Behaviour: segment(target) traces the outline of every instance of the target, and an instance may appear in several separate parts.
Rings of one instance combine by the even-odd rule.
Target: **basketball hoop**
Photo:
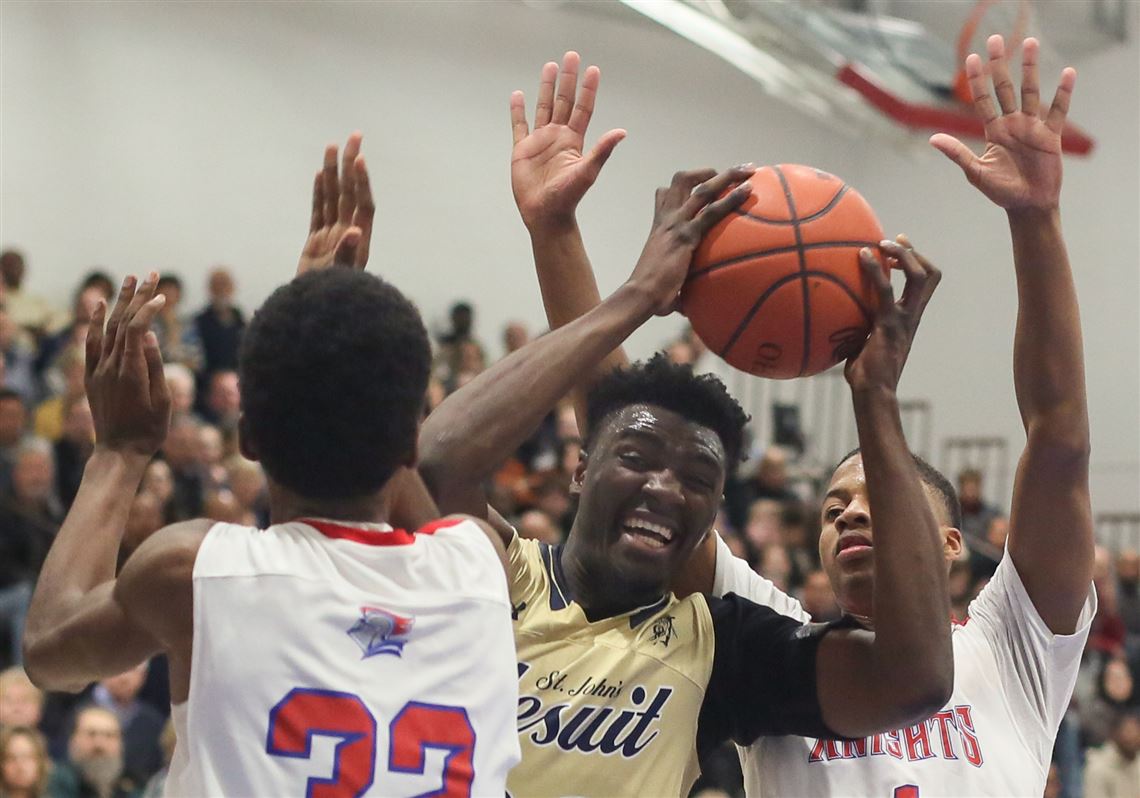
[[[972,104],[973,100],[964,66],[965,59],[971,53],[971,46],[975,33],[991,7],[996,5],[1002,0],[978,0],[974,6],[962,27],[957,42],[957,62],[959,66],[952,84],[953,96],[964,104]],[[1012,59],[1020,48],[1027,29],[1031,9],[1028,0],[1019,0],[1017,14],[1012,32],[1006,40],[1008,56]]]

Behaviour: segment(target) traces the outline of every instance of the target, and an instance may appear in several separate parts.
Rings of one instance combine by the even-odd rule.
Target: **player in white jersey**
[[[1077,301],[1059,224],[1060,138],[1075,75],[1066,69],[1051,108],[1038,114],[1037,41],[1025,41],[1021,109],[1017,106],[1000,36],[988,43],[998,109],[991,100],[980,60],[974,55],[966,64],[977,107],[986,123],[987,149],[980,159],[950,136],[936,136],[931,142],[961,165],[970,181],[1009,215],[1020,301],[1015,344],[1015,385],[1028,439],[1016,479],[1008,547],[994,577],[970,607],[968,623],[954,627],[955,688],[948,704],[924,723],[892,733],[850,741],[824,741],[792,737],[764,738],[744,751],[746,784],[749,795],[799,796],[814,795],[919,798],[934,796],[1041,796],[1056,730],[1069,700],[1096,603],[1091,586],[1093,539],[1087,479],[1089,437]],[[837,467],[824,503],[821,553],[839,601],[849,615],[871,621],[869,556],[873,535],[861,459],[855,453]],[[723,541],[713,537],[694,560],[677,593],[711,589],[716,596],[735,592],[800,620],[808,618],[801,607],[731,553]],[[585,252],[550,240],[535,249],[546,256],[538,264],[551,324],[564,323],[594,306]],[[933,469],[923,469],[929,499],[944,535],[947,565],[961,549],[953,487]]]
[[[331,266],[335,257],[361,268],[366,260],[371,203],[356,134],[346,148],[343,178],[338,179],[336,147],[326,150],[326,169],[317,179],[312,226],[297,279],[273,293],[247,327],[241,353],[243,455],[261,460],[268,478],[271,526],[264,530],[199,520],[167,526],[142,543],[116,577],[115,563],[132,499],[169,426],[170,404],[156,338],[147,328],[162,304],[153,273],[139,287],[128,277],[104,331],[105,306],[95,312],[87,342],[87,387],[98,440],[74,504],[51,549],[35,592],[25,638],[26,671],[41,688],[75,690],[164,651],[168,657],[177,743],[166,788],[168,796],[503,795],[507,773],[520,756],[514,725],[517,679],[503,551],[496,535],[475,520],[456,516],[405,531],[389,523],[432,508],[411,468],[430,366],[430,346],[419,313],[395,288],[357,269]]]

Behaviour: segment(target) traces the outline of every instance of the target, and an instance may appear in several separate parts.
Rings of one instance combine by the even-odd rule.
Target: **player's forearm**
[[[421,469],[437,500],[443,487],[458,483],[478,484],[527,438],[564,395],[575,385],[582,373],[594,368],[652,314],[654,304],[649,293],[628,282],[603,303],[583,317],[531,343],[495,364],[447,399],[426,419],[420,435]]]
[[[86,596],[98,587],[113,580],[120,545],[132,503],[149,459],[144,456],[97,449],[85,467],[83,479],[71,508],[51,547],[40,574],[27,616],[24,646],[34,663],[39,643],[83,609]]]
[[[900,421],[896,394],[886,388],[854,392],[855,413],[872,518],[874,522],[874,576],[873,603],[875,633],[872,670],[877,684],[888,686],[883,697],[909,712],[932,706],[935,711],[948,697],[953,685],[953,663],[949,625],[950,607],[943,547],[938,524],[932,512],[918,470],[907,445]]]
[[[1072,450],[1079,455],[1085,455],[1089,444],[1089,434],[1081,327],[1075,285],[1063,238],[1059,210],[1010,213],[1010,224],[1018,291],[1018,308],[1014,352],[1014,375],[1016,394],[1024,425],[1031,437]]]
[[[577,223],[572,220],[568,223],[530,229],[536,270],[548,324],[552,330],[559,329],[584,315],[601,303],[601,297],[593,270]],[[585,415],[585,398],[592,384],[607,372],[629,363],[620,345],[591,371],[583,375],[574,388],[572,394],[580,430],[584,433]]]

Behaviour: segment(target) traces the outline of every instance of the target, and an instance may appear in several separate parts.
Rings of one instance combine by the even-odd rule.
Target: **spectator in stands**
[[[172,469],[166,461],[159,459],[154,459],[147,465],[140,490],[153,496],[159,503],[164,521],[169,524],[172,520],[171,501],[174,491],[174,479]]]
[[[983,537],[971,539],[967,546],[968,558],[972,575],[975,580],[989,579],[993,576],[1003,555],[1009,528],[1009,519],[1004,515],[999,513],[990,518]]]
[[[45,795],[51,766],[43,736],[36,729],[23,726],[15,726],[0,730],[0,795],[4,798],[40,798]]]
[[[1121,712],[1114,719],[1111,730],[1110,741],[1101,747],[1088,752],[1085,773],[1084,790],[1087,798],[1140,798],[1140,715],[1135,712]]]
[[[765,547],[777,543],[781,540],[780,531],[780,519],[783,507],[780,501],[772,498],[761,498],[751,503],[743,529],[743,537],[750,550],[750,561],[755,562],[761,552]]]
[[[5,362],[5,387],[18,393],[30,407],[39,397],[40,392],[35,370],[35,345],[28,333],[20,328],[4,306],[0,304],[0,356]]]
[[[182,416],[193,415],[197,392],[194,375],[186,366],[176,363],[169,363],[164,366],[164,374],[170,395],[172,418],[178,418]]]
[[[1113,656],[1106,660],[1099,673],[1092,697],[1081,697],[1080,714],[1083,741],[1086,746],[1100,746],[1108,739],[1115,718],[1120,712],[1128,710],[1135,705],[1136,693],[1132,676],[1126,661],[1122,656]]]
[[[505,352],[504,356],[508,355],[519,349],[530,341],[530,335],[526,326],[523,322],[515,320],[507,323],[504,328],[503,339]]]
[[[223,462],[226,457],[225,443],[222,433],[219,428],[210,424],[202,424],[198,430],[199,460],[204,468],[207,489],[215,490],[222,487],[228,486],[228,476]]]
[[[88,706],[79,710],[75,717],[73,730],[69,738],[67,760],[55,764],[49,782],[48,791],[52,798],[136,798],[139,793],[136,785],[124,775],[122,730],[118,718],[113,712],[98,706]]]
[[[64,321],[60,329],[56,330],[41,340],[38,354],[35,362],[36,372],[42,375],[51,393],[59,392],[61,378],[55,374],[59,367],[59,359],[65,351],[76,349],[82,354],[91,317],[100,301],[110,301],[111,293],[106,290],[107,286],[102,283],[99,273],[94,273],[86,278],[77,291],[72,306],[71,317]]]
[[[26,404],[20,394],[5,387],[0,387],[0,496],[4,495],[10,485],[12,469],[15,463],[17,450],[27,435],[28,415]]]
[[[163,798],[164,788],[177,739],[173,721],[168,719],[159,738],[159,742],[163,755],[163,767],[147,782],[141,798]]]
[[[1090,634],[1087,649],[1111,656],[1123,651],[1127,634],[1125,625],[1120,613],[1119,593],[1116,576],[1113,571],[1113,563],[1111,553],[1102,546],[1096,546],[1094,556],[1094,584],[1098,597],[1098,607]]]
[[[15,727],[25,727],[34,728],[38,727],[42,718],[44,699],[44,693],[32,683],[21,667],[11,667],[0,672],[0,729]]]
[[[133,552],[151,535],[165,525],[164,506],[155,495],[142,489],[133,500],[124,531],[119,554],[117,572]]]
[[[1119,553],[1116,560],[1116,571],[1118,583],[1118,611],[1129,636],[1140,636],[1140,554],[1131,550],[1126,550]]]
[[[839,619],[840,614],[831,585],[826,573],[822,570],[816,570],[809,573],[805,577],[801,595],[801,602],[804,608],[815,622],[828,622]]]
[[[194,317],[194,324],[203,355],[203,375],[207,380],[210,375],[219,370],[236,370],[238,365],[238,353],[245,323],[242,312],[233,302],[235,287],[230,271],[222,266],[211,271],[208,277],[207,288],[209,304]]]
[[[791,591],[791,584],[792,564],[786,547],[780,543],[772,543],[762,547],[756,568],[758,573],[766,578],[782,591],[786,593]]]
[[[240,390],[237,372],[232,370],[216,371],[210,376],[204,405],[201,410],[204,419],[220,428],[225,434],[235,432],[240,414]]]
[[[239,456],[229,457],[226,463],[227,480],[234,497],[239,506],[255,520],[252,525],[263,528],[269,525],[267,494],[267,484],[263,470],[259,463],[245,459]]]
[[[145,682],[149,664],[144,663],[121,674],[101,680],[93,689],[91,698],[94,704],[113,713],[118,720],[122,733],[123,773],[136,784],[143,784],[162,767],[163,758],[158,739],[165,723],[165,717],[155,709],[139,699],[139,692]]]
[[[170,521],[180,521],[201,517],[207,480],[200,459],[199,422],[190,417],[184,416],[172,421],[161,451],[172,475],[173,490],[169,500],[167,516]]]
[[[77,399],[85,397],[85,386],[84,349],[70,346],[59,355],[54,373],[60,383],[57,389],[52,389],[52,394],[35,408],[33,419],[33,427],[36,435],[53,442],[57,441],[63,436],[65,405]]]
[[[959,499],[962,512],[962,531],[968,546],[973,547],[976,541],[984,541],[991,519],[1000,513],[998,509],[985,503],[983,496],[983,476],[980,470],[973,468],[966,468],[958,474],[958,487]]]
[[[13,248],[0,253],[0,278],[3,282],[5,290],[5,307],[14,323],[38,338],[48,330],[56,313],[51,304],[42,298],[25,290],[23,286],[26,275],[26,265],[23,254]]]
[[[84,394],[69,400],[65,410],[64,424],[61,436],[54,446],[54,452],[56,467],[56,493],[64,508],[69,508],[77,492],[88,459],[94,450],[95,436],[94,424],[90,404]]]
[[[10,509],[48,528],[58,529],[66,513],[57,496],[55,488],[55,464],[53,448],[46,440],[32,437],[22,441],[16,452],[8,491],[0,495],[0,500]]]
[[[790,489],[788,475],[788,452],[783,447],[772,445],[765,450],[758,463],[754,474],[743,478],[733,477],[726,482],[725,491],[725,498],[729,519],[736,528],[742,529],[746,524],[750,509],[757,500],[770,499],[777,502],[796,501],[800,498]]]
[[[193,321],[181,317],[179,308],[182,296],[182,284],[180,278],[172,274],[163,274],[158,281],[157,291],[166,297],[166,302],[154,320],[152,327],[159,340],[160,349],[164,363],[180,363],[195,372],[201,370],[202,360],[201,348]]]
[[[464,373],[463,360],[466,359],[468,367],[476,361],[485,363],[484,347],[473,337],[474,309],[469,303],[461,301],[454,304],[450,311],[450,330],[439,336],[434,371],[441,380],[453,390],[457,387],[460,375]],[[473,348],[478,354],[477,358],[470,352]],[[474,347],[463,347],[470,342]],[[469,350],[465,357],[464,349]]]

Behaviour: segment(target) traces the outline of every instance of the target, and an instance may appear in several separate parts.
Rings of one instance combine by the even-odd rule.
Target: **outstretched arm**
[[[375,210],[366,164],[360,152],[363,135],[355,131],[347,140],[339,176],[337,166],[338,150],[335,144],[326,145],[322,169],[316,173],[313,184],[312,207],[309,233],[303,247],[296,274],[343,264],[362,271],[367,266]]]
[[[823,717],[829,728],[842,735],[856,737],[915,723],[943,706],[953,686],[953,660],[950,636],[948,587],[942,536],[903,433],[897,398],[897,385],[924,309],[940,279],[940,273],[900,236],[898,242],[883,242],[880,246],[889,263],[907,274],[902,296],[895,302],[891,284],[868,249],[859,255],[867,277],[878,291],[878,307],[872,331],[860,354],[847,362],[846,376],[851,388],[874,534],[873,634],[862,630],[834,632],[823,638],[817,660],[818,691]]]
[[[447,399],[426,419],[420,435],[421,471],[442,511],[489,517],[482,484],[504,458],[522,442],[575,383],[580,374],[594,368],[654,313],[670,312],[687,272],[693,251],[704,233],[745,200],[750,189],[747,183],[720,200],[711,201],[734,183],[733,174],[701,170],[676,174],[671,187],[658,189],[653,230],[631,277],[612,296],[585,316],[531,343],[494,365]],[[504,539],[509,539],[510,531],[502,528]]]
[[[1009,554],[1039,615],[1055,634],[1073,633],[1089,590],[1093,569],[1094,533],[1088,482],[1090,440],[1081,331],[1076,290],[1061,230],[1059,199],[1062,176],[1061,135],[1076,78],[1074,69],[1064,69],[1051,107],[1040,108],[1036,39],[1024,42],[1020,109],[1000,36],[992,36],[987,43],[996,107],[979,57],[971,54],[965,65],[976,107],[985,122],[986,147],[980,158],[958,140],[940,133],[930,142],[962,168],[968,180],[992,202],[1006,210],[1011,232],[1018,296],[1014,352],[1014,377],[1017,400],[1027,438],[1015,478],[1008,543]]]
[[[166,435],[171,410],[156,337],[147,329],[165,299],[155,294],[157,275],[152,273],[137,291],[135,277],[126,278],[104,334],[105,304],[96,310],[88,333],[86,355],[86,386],[96,426],[97,446],[87,465],[75,501],[46,558],[29,610],[23,646],[28,675],[43,688],[76,691],[97,678],[120,672],[139,663],[162,648],[158,637],[129,619],[126,607],[114,596],[116,561],[130,507],[146,466]]]
[[[586,69],[580,88],[577,84],[580,64],[579,55],[573,51],[565,53],[561,69],[552,61],[542,68],[533,131],[528,126],[523,91],[513,92],[510,104],[513,138],[511,162],[512,189],[520,214],[531,236],[535,266],[548,323],[553,331],[579,318],[602,302],[599,290],[575,216],[577,205],[598,177],[600,170],[626,132],[618,128],[605,133],[589,152],[585,153],[585,136],[593,112],[601,71],[594,65]],[[629,362],[619,346],[579,380],[572,393],[580,430],[584,431],[584,397],[590,385],[602,374]]]

